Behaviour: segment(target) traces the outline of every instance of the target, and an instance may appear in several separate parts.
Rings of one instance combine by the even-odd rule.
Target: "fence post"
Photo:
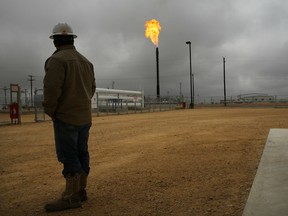
[[[97,116],[99,116],[99,94],[100,93],[96,92],[96,98],[97,102],[96,100],[97,112]]]

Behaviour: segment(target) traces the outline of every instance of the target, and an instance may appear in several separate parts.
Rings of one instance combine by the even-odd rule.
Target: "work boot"
[[[88,177],[87,173],[83,171],[80,175],[80,186],[79,195],[81,202],[85,201],[89,198],[87,198],[87,193],[85,189],[86,189],[87,183],[87,177]]]
[[[60,199],[47,204],[46,205],[45,207],[46,211],[50,212],[51,211],[60,211],[68,209],[77,208],[81,207],[81,202],[79,196],[80,176],[80,174],[70,175],[65,176],[66,182],[66,188],[62,195],[62,197]]]

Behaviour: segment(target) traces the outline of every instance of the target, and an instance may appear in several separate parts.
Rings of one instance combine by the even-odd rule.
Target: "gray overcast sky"
[[[223,96],[223,69],[222,58],[226,56],[226,71],[227,95],[232,96],[247,93],[265,93],[273,95],[288,95],[288,0],[149,0],[87,0],[83,1],[73,0],[0,0],[0,24],[1,28],[0,47],[0,89],[12,83],[19,83],[22,89],[29,88],[28,75],[35,75],[34,87],[42,88],[42,80],[44,76],[43,66],[46,59],[52,54],[55,49],[49,37],[51,33],[53,26],[59,22],[67,22],[78,36],[75,42],[76,48],[94,64],[97,87],[111,87],[114,80],[116,88],[134,90],[139,90],[143,89],[146,95],[156,95],[156,60],[155,47],[150,40],[144,36],[144,27],[145,21],[155,19],[159,21],[162,28],[159,39],[160,84],[161,95],[179,95],[181,82],[184,95],[189,97],[189,49],[185,42],[189,40],[192,42],[192,65],[195,76],[195,95],[206,96]]]

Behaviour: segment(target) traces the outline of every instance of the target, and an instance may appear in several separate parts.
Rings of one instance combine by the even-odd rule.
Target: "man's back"
[[[54,117],[71,124],[78,125],[86,124],[91,122],[91,99],[95,91],[95,79],[93,69],[93,65],[83,56],[77,51],[73,45],[67,45],[59,48],[57,50],[45,63],[45,70],[46,74],[44,80],[45,99],[44,104],[45,110],[51,113]]]

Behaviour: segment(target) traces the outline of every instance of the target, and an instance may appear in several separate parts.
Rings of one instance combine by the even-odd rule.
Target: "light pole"
[[[226,61],[224,56],[223,58],[223,73],[224,87],[224,106],[226,106],[227,105],[226,100],[226,78],[225,69],[225,65]]]
[[[185,43],[189,45],[189,51],[190,67],[190,92],[191,100],[189,108],[192,109],[194,109],[194,75],[192,73],[192,68],[191,53],[191,41],[188,41]],[[193,84],[193,89],[192,87]]]

